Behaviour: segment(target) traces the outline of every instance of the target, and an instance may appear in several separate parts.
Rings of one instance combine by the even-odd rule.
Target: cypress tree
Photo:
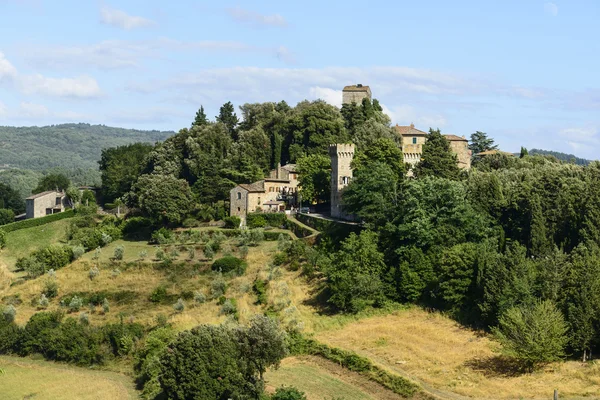
[[[206,114],[205,114],[203,106],[201,105],[200,109],[197,111],[194,122],[192,123],[192,127],[195,126],[203,126],[208,124],[208,120]]]

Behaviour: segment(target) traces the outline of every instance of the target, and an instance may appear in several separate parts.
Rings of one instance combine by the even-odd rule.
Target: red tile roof
[[[465,137],[461,137],[456,135],[450,134],[446,134],[448,135],[443,135],[444,137],[450,141],[468,141]]]
[[[407,126],[403,126],[395,125],[394,128],[398,134],[403,136],[408,135],[414,136],[427,135],[427,133],[415,128],[413,123],[412,125]]]
[[[249,184],[239,184],[238,186],[250,192],[263,192],[265,191],[264,186],[264,180],[262,180]]]

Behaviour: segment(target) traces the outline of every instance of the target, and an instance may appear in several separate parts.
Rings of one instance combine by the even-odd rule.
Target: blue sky
[[[442,132],[468,136],[476,130],[488,132],[506,151],[519,151],[520,145],[569,152],[582,157],[600,158],[600,43],[598,22],[600,3],[593,1],[407,1],[220,1],[142,1],[0,0],[0,125],[43,125],[67,122],[85,122],[145,129],[176,130],[188,126],[202,103],[210,116],[215,116],[221,104],[287,100],[292,105],[303,99],[322,99],[339,106],[342,86],[359,82],[371,86],[374,95],[382,102],[395,124],[414,124],[422,130],[439,127]]]

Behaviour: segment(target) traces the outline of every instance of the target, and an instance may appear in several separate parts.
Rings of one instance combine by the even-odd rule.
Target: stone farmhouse
[[[230,190],[230,215],[241,217],[243,226],[245,223],[245,218],[248,213],[260,211],[267,212],[278,212],[285,211],[287,205],[295,205],[297,200],[298,180],[298,174],[295,164],[288,164],[284,166],[279,166],[275,169],[270,171],[269,176],[259,181],[249,184],[240,184]]]
[[[400,126],[396,124],[394,128],[402,140],[402,147],[404,162],[409,164],[412,169],[421,159],[422,151],[427,137],[427,133],[415,128],[413,124],[406,126]],[[470,170],[472,153],[468,146],[468,140],[463,136],[449,134],[444,136],[450,143],[450,148],[457,156],[458,166],[463,169]]]
[[[26,219],[36,218],[52,214],[63,212],[68,204],[68,201],[64,192],[54,191],[48,191],[39,193],[26,198]]]

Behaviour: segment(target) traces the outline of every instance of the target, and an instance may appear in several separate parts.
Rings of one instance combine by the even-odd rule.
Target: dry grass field
[[[559,390],[561,399],[588,398],[600,398],[600,364],[584,364],[574,361],[553,364],[534,374],[516,374],[493,350],[495,344],[485,336],[461,327],[453,321],[437,313],[429,313],[416,307],[386,316],[373,317],[350,323],[341,328],[317,333],[315,338],[330,345],[355,351],[393,371],[409,376],[422,383],[424,387],[444,398],[497,399],[550,399],[555,388]]]
[[[55,400],[64,399],[91,400],[138,399],[131,378],[117,373],[78,368],[56,363],[14,357],[0,356],[0,399],[7,400],[34,399],[39,400]]]

